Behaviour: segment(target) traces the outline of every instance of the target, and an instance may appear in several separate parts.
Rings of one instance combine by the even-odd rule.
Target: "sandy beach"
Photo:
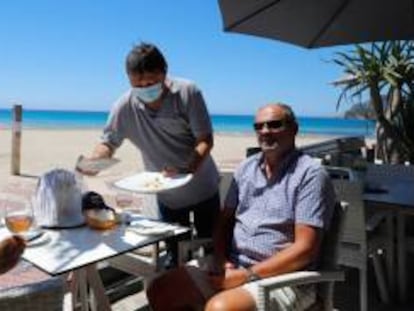
[[[22,137],[21,160],[21,178],[39,176],[51,169],[58,168],[73,169],[77,158],[80,154],[89,155],[93,147],[99,140],[101,133],[99,129],[75,130],[23,129]],[[257,146],[255,134],[241,134],[215,133],[215,144],[212,154],[219,167],[223,169],[233,169],[245,156],[246,147]],[[88,178],[88,184],[99,189],[104,181],[113,179],[144,170],[139,152],[126,140],[116,153],[116,157],[122,161],[95,177]],[[0,183],[0,187],[15,177],[10,176],[11,150],[11,129],[1,129],[0,134]],[[317,142],[332,138],[334,136],[306,135],[298,135],[296,144],[300,146]]]

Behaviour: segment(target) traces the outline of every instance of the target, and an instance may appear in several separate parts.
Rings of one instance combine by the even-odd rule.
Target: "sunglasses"
[[[285,120],[270,120],[272,121],[260,122],[254,123],[253,126],[255,131],[260,131],[266,126],[268,130],[280,130],[278,131],[284,130],[287,123]]]

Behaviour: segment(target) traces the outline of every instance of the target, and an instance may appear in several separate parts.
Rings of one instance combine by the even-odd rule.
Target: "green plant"
[[[380,43],[373,43],[369,45],[356,45],[354,49],[348,52],[337,52],[333,62],[342,67],[345,77],[333,84],[342,88],[337,104],[337,109],[343,101],[348,99],[353,100],[368,96],[377,121],[377,151],[386,163],[400,163],[408,160],[414,163],[414,41],[387,41]]]

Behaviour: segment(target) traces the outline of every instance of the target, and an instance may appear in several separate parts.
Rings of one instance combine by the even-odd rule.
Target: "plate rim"
[[[51,237],[48,231],[46,230],[42,230],[42,233],[38,236],[26,242],[26,246],[30,248],[40,246],[45,244],[51,240]]]
[[[153,175],[160,175],[163,173],[159,172],[149,171],[144,171],[131,175],[130,175],[115,181],[111,184],[115,187],[121,190],[128,191],[136,193],[144,193],[151,194],[158,193],[170,190],[181,187],[187,184],[193,178],[193,174],[192,173],[184,174],[178,174],[172,177],[173,178],[176,176],[182,176],[182,177],[185,181],[181,184],[170,187],[157,189],[145,189],[143,188],[139,189],[139,188],[134,190],[129,188],[125,188],[119,185],[119,182],[121,182],[125,180],[131,179],[140,175],[148,174]]]

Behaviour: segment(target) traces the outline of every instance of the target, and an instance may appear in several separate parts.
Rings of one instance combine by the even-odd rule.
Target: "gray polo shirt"
[[[117,149],[125,138],[130,140],[141,152],[146,170],[151,171],[161,171],[165,166],[186,167],[195,146],[196,140],[200,135],[212,133],[211,121],[202,95],[199,89],[191,82],[183,79],[169,78],[166,82],[169,87],[169,91],[166,95],[159,110],[155,111],[148,108],[135,97],[131,96],[130,90],[123,94],[113,106],[103,133],[102,141]],[[183,187],[164,192],[158,195],[162,203],[174,209],[181,208],[196,204],[209,198],[217,192],[219,176],[216,166],[210,154],[203,162],[189,183]]]
[[[309,156],[294,150],[283,162],[277,176],[271,180],[267,180],[260,166],[262,162],[262,152],[246,159],[237,170],[234,176],[234,180],[226,198],[225,208],[236,209],[235,214],[236,219],[231,252],[232,259],[240,265],[247,266],[266,259],[292,244],[294,240],[294,225],[298,223],[326,229],[328,228],[335,202],[335,196],[333,187],[329,177],[325,170]]]

